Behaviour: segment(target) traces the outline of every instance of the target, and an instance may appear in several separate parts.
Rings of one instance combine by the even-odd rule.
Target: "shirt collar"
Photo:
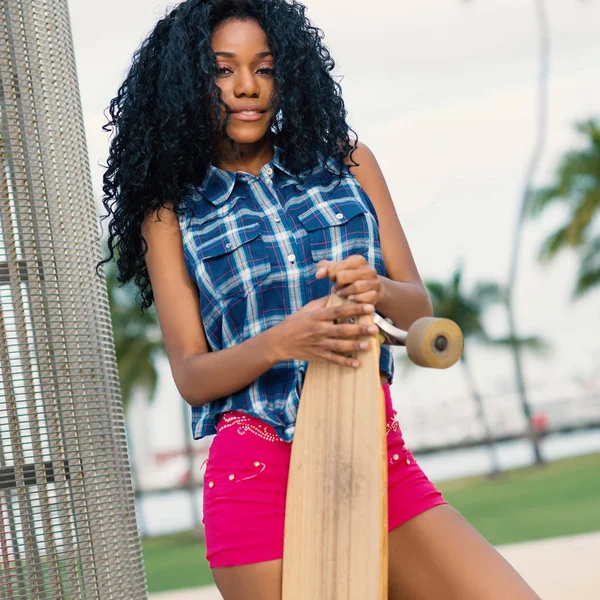
[[[229,199],[235,187],[236,180],[243,180],[248,181],[256,178],[255,176],[241,171],[235,172],[227,171],[210,164],[203,181],[200,185],[199,189],[204,198],[216,206],[221,205]],[[296,178],[293,174],[282,162],[283,150],[279,147],[275,145],[273,157],[270,164],[282,172],[286,177],[283,185],[296,182]]]
[[[282,161],[283,150],[278,146],[274,146],[274,155],[271,164],[276,167],[284,173],[290,177],[296,179],[293,173],[286,167],[284,165]]]
[[[203,181],[200,185],[199,189],[204,198],[216,206],[218,206],[225,202],[230,196],[234,187],[236,179],[236,174],[231,172],[220,169],[211,164],[208,168]]]

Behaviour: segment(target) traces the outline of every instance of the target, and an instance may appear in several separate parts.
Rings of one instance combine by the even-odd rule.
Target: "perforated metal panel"
[[[137,600],[147,597],[136,524],[134,504],[106,286],[93,270],[101,256],[98,216],[94,205],[70,27],[67,0],[0,0],[0,600],[97,598]]]

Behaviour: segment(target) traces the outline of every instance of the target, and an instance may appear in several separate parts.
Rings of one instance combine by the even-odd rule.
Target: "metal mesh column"
[[[0,0],[0,600],[35,599],[144,599],[147,595],[135,518],[135,511],[106,285],[93,271],[101,256],[98,219],[93,197],[67,4],[67,0]]]

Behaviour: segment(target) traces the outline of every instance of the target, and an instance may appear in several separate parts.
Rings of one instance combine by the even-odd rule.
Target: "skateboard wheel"
[[[426,317],[416,320],[408,331],[406,342],[407,352],[412,362],[419,366],[432,368],[443,369],[450,367],[458,361],[462,354],[464,342],[462,333],[457,324],[450,320],[431,317]]]

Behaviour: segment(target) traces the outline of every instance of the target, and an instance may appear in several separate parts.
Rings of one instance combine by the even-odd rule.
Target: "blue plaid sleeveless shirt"
[[[353,254],[362,254],[381,276],[386,274],[380,244],[377,215],[371,201],[351,173],[346,168],[342,181],[320,166],[302,174],[302,180],[294,176],[281,162],[281,148],[275,147],[273,160],[262,168],[258,177],[244,172],[229,172],[210,166],[200,186],[190,188],[184,200],[190,210],[179,218],[186,268],[198,287],[202,319],[208,343],[213,351],[232,347],[270,328],[311,301],[330,294],[329,279],[315,280],[316,265],[321,260],[339,261]],[[192,407],[192,427],[195,440],[216,433],[216,423],[221,414],[231,410],[246,412],[272,425],[282,439],[289,442],[293,437],[298,405],[307,365],[306,361],[292,360],[278,363],[251,384],[228,397],[212,401],[200,407]],[[392,381],[394,366],[393,355],[387,345],[381,348],[380,367]],[[337,163],[330,159],[329,164],[337,168]]]

